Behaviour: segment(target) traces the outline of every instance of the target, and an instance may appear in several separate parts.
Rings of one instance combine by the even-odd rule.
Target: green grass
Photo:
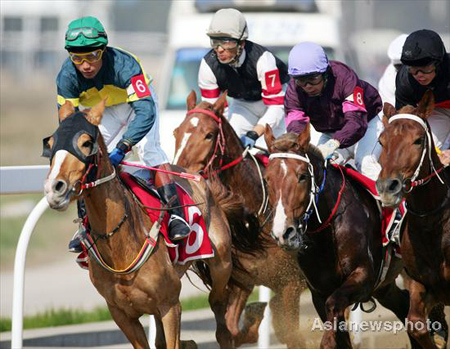
[[[69,309],[51,310],[32,316],[27,316],[24,318],[23,327],[25,329],[32,329],[70,325],[88,323],[112,320],[111,316],[107,307],[97,307],[90,311],[85,311]],[[187,311],[201,309],[209,307],[207,294],[185,299],[181,301],[183,311]],[[6,332],[11,331],[11,318],[0,318],[0,332]],[[250,297],[248,301],[251,302],[258,300],[258,292],[256,289]]]

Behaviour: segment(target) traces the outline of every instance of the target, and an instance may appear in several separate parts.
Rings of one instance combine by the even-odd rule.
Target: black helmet
[[[446,50],[443,42],[440,36],[432,30],[423,29],[411,33],[407,38],[402,49],[401,62],[406,65],[413,66],[425,66],[435,62],[442,62],[446,53]]]

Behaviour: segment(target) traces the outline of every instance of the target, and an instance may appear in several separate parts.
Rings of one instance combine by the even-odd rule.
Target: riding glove
[[[259,137],[258,133],[254,131],[248,131],[245,135],[241,137],[241,141],[245,149],[246,148],[248,147],[250,150],[255,145],[256,141]]]
[[[126,153],[131,149],[131,146],[125,142],[124,141],[120,141],[117,145],[115,149],[109,154],[109,158],[112,165],[116,167],[121,163],[124,158]]]
[[[325,159],[330,158],[333,153],[339,148],[340,144],[340,142],[334,139],[330,139],[325,143],[318,146],[318,147],[322,154],[324,158]]]

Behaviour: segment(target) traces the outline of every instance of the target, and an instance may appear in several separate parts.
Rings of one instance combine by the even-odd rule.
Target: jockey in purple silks
[[[328,57],[322,47],[312,42],[305,42],[296,45],[290,52],[288,73],[293,78],[289,83],[285,98],[286,122],[288,132],[301,133],[309,121],[317,131],[322,132],[317,144],[325,159],[337,152],[339,162],[354,158],[357,169],[369,178],[376,180],[380,171],[378,160],[381,150],[377,139],[383,128],[381,120],[378,114],[382,108],[381,99],[376,89],[368,83],[360,79],[353,70],[343,63],[336,61],[328,61]]]

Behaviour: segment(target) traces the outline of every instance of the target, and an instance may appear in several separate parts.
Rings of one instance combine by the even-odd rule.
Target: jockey
[[[160,146],[158,105],[156,95],[152,85],[152,80],[145,72],[138,59],[132,54],[117,48],[109,47],[107,34],[101,22],[96,17],[83,17],[70,22],[65,37],[65,48],[68,52],[69,56],[64,62],[56,80],[58,96],[58,108],[68,100],[77,108],[82,109],[94,106],[107,96],[106,108],[99,128],[108,147],[110,162],[117,167],[135,144],[141,160],[148,166],[165,169],[169,166],[167,157]],[[156,171],[155,182],[158,192],[165,203],[171,202],[173,206],[180,206],[175,184],[169,175]],[[182,239],[190,233],[190,228],[184,217],[183,208],[174,208],[169,211],[171,215],[169,222],[169,235],[174,240]],[[78,252],[81,247],[76,233],[69,245],[69,251]],[[79,215],[82,208],[82,203],[79,207]]]
[[[386,68],[380,80],[378,86],[379,93],[382,99],[383,104],[387,102],[394,106],[395,106],[395,81],[397,73],[402,66],[401,57],[402,49],[405,41],[407,37],[407,34],[401,34],[392,41],[388,47],[387,54],[390,60],[390,64]]]
[[[279,136],[285,132],[283,99],[285,92],[285,85],[289,79],[286,65],[266,48],[248,40],[248,30],[246,20],[240,11],[231,8],[218,10],[214,15],[207,32],[212,48],[204,57],[201,62],[198,77],[199,86],[203,100],[213,103],[219,98],[221,92],[228,91],[228,96],[233,98],[229,108],[229,117],[230,123],[240,138],[244,146],[251,148],[263,133],[266,123],[273,127],[275,136]],[[265,145],[263,137],[258,141],[258,145]]]
[[[321,46],[311,42],[305,42],[295,45],[289,55],[289,75],[293,78],[289,83],[285,99],[287,132],[301,133],[308,122],[318,131],[322,133],[318,141],[318,146],[324,158],[328,158],[336,151],[339,156],[338,161],[344,161],[354,157],[357,170],[375,181],[380,171],[378,160],[381,150],[378,141],[378,137],[382,130],[382,123],[378,114],[382,108],[381,99],[376,89],[365,81],[359,79],[355,72],[343,63],[336,61],[329,61],[325,52]]]
[[[412,33],[408,36],[403,47],[401,60],[404,65],[398,72],[396,80],[396,110],[406,105],[411,105],[416,106],[427,90],[433,91],[435,102],[435,108],[428,119],[431,129],[435,146],[444,149],[450,146],[448,141],[450,134],[450,54],[447,53],[443,42],[439,35],[435,31],[423,29]]]

